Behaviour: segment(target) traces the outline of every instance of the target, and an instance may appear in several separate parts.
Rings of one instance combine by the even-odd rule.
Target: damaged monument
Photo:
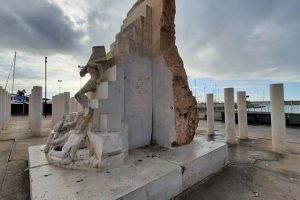
[[[167,148],[189,144],[193,140],[198,123],[197,103],[189,87],[182,59],[179,55],[175,42],[175,5],[174,1],[150,1],[145,0],[137,2],[129,12],[120,31],[116,36],[116,40],[111,46],[111,50],[107,55],[103,46],[93,47],[93,52],[87,64],[79,73],[83,78],[88,72],[92,78],[80,90],[75,97],[83,108],[83,112],[79,116],[73,127],[65,134],[52,130],[65,139],[65,143],[56,144],[60,138],[54,137],[47,148],[46,152],[50,163],[63,167],[77,169],[90,169],[92,165],[99,169],[111,166],[114,162],[121,164],[128,150],[152,144],[157,144]],[[101,164],[105,159],[111,159],[109,165]],[[63,124],[64,119],[58,124]]]
[[[226,144],[214,141],[207,141],[194,135],[198,125],[199,119],[196,100],[189,87],[183,62],[178,52],[175,42],[175,15],[176,11],[175,0],[138,0],[129,11],[107,54],[103,46],[93,47],[91,56],[85,67],[81,69],[80,76],[91,74],[91,79],[76,93],[75,97],[82,106],[82,112],[66,115],[54,127],[45,146],[29,147],[31,190],[32,199],[75,199],[114,199],[170,199],[205,178],[221,169],[227,162],[227,151]],[[46,173],[52,176],[42,176]]]

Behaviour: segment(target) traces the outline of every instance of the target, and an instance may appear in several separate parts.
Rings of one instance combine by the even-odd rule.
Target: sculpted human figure
[[[68,138],[68,134],[67,133],[73,128],[74,128],[77,122],[79,117],[79,113],[74,112],[69,115],[63,116],[61,120],[55,125],[49,136],[45,146],[44,150],[47,154],[50,150],[50,148],[61,147],[62,147],[64,143],[67,139]]]
[[[80,72],[80,76],[83,77],[88,73],[89,73],[91,77],[89,81],[75,94],[75,97],[79,103],[80,103],[83,108],[85,112],[85,116],[89,111],[88,106],[88,99],[86,95],[84,95],[88,92],[93,91],[96,89],[97,85],[104,81],[105,81],[104,72],[110,67],[108,61],[107,63],[105,48],[104,46],[95,46],[94,48],[93,46],[93,51],[91,56],[87,64]]]
[[[76,153],[84,142],[87,134],[88,124],[89,121],[92,115],[92,112],[89,112],[87,116],[83,116],[83,114],[79,113],[76,121],[74,125],[72,121],[70,124],[66,124],[65,129],[69,131],[63,136],[62,137],[57,139],[52,142],[52,145],[60,146],[61,142],[63,143],[62,147],[58,149],[54,148],[50,149],[48,159],[52,161],[53,164],[60,165],[67,165],[76,160]],[[73,126],[70,130],[68,125],[69,125]],[[62,125],[62,130],[61,128],[62,132],[64,128],[64,125]]]
[[[85,112],[77,113],[73,113],[69,115],[62,117],[61,121],[56,124],[51,132],[46,144],[44,150],[47,154],[48,160],[53,164],[58,166],[67,167],[75,164],[82,167],[84,165],[96,167],[99,165],[98,158],[96,158],[94,154],[92,149],[87,144],[86,146],[87,131],[89,127],[89,122],[93,114],[93,110],[88,108],[88,98],[86,95],[87,92],[93,91],[96,89],[97,85],[102,83],[102,82],[106,81],[105,72],[110,66],[110,65],[106,58],[106,54],[104,46],[97,46],[93,47],[93,51],[91,56],[86,66],[82,68],[80,72],[80,76],[83,77],[87,74],[90,74],[91,77],[89,81],[76,93],[75,97],[82,106]],[[80,148],[86,147],[87,146],[90,150],[90,159],[85,161],[85,163],[81,163],[80,158],[77,158],[77,153]]]

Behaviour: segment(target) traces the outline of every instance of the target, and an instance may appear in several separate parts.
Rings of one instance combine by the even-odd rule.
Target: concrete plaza
[[[283,155],[276,154],[271,152],[271,143],[270,139],[271,135],[270,127],[260,126],[249,126],[249,134],[251,138],[247,141],[240,141],[237,147],[228,148],[230,164],[220,172],[201,182],[179,195],[175,200],[184,199],[204,199],[208,200],[221,199],[229,199],[233,200],[248,199],[299,199],[300,195],[299,187],[300,183],[300,129],[292,128],[287,128],[288,146],[288,150],[287,154]],[[30,194],[28,168],[28,147],[38,145],[44,144],[52,125],[50,117],[43,121],[43,132],[41,137],[32,137],[31,135],[27,118],[21,117],[13,117],[12,121],[6,130],[1,133],[0,138],[0,200],[12,199],[16,200],[20,199],[30,199]],[[218,141],[224,141],[224,124],[217,122],[215,127],[219,131],[214,139]],[[206,121],[200,121],[198,131],[197,137],[206,137]]]

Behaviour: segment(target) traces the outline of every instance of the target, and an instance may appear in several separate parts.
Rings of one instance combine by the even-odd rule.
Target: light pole
[[[59,93],[60,95],[61,84],[62,80],[58,80],[59,88]]]
[[[47,102],[47,57],[45,57],[45,93],[44,108],[44,115],[46,119],[47,116],[46,110]]]

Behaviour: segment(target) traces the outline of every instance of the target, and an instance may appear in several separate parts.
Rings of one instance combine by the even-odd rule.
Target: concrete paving
[[[175,198],[175,200],[185,199],[190,200],[202,199],[209,200],[225,200],[258,199],[279,200],[283,199],[296,200],[300,199],[300,193],[299,189],[300,183],[300,150],[299,145],[292,145],[288,148],[294,150],[285,155],[280,155],[271,152],[271,143],[269,140],[255,139],[251,139],[247,141],[240,142],[238,146],[229,148],[229,156],[231,164],[209,179],[194,186]]]
[[[9,125],[5,130],[1,132],[0,137],[0,200],[25,200],[30,199],[30,188],[28,168],[28,147],[33,145],[37,145],[44,144],[47,138],[47,136],[52,126],[51,120],[50,116],[49,118],[43,120],[43,129],[41,137],[33,137],[31,132],[29,123],[27,117],[13,117],[12,121]]]
[[[300,200],[300,192],[299,188],[300,184],[300,142],[300,129],[287,129],[288,137],[289,142],[287,146],[287,153],[283,155],[272,153],[271,140],[267,138],[271,137],[270,127],[260,126],[249,126],[249,134],[251,138],[245,141],[239,141],[238,146],[228,148],[230,164],[220,172],[211,177],[205,181],[198,183],[175,198],[175,200],[196,200],[200,199],[211,200],[240,200],[245,199],[250,200],[254,199],[283,200],[287,199],[292,200]],[[213,138],[208,138],[215,140],[224,141],[224,124],[218,121],[215,126],[218,130],[217,135]],[[206,137],[206,121],[201,121],[199,126],[198,133],[201,137]],[[265,137],[267,139],[261,139]]]
[[[271,128],[266,126],[249,126],[249,134],[252,139],[245,141],[240,141],[237,147],[228,148],[230,164],[222,171],[187,190],[175,198],[175,200],[187,199],[224,200],[228,199],[233,200],[249,199],[292,200],[300,200],[300,192],[299,188],[300,184],[300,129],[287,129],[288,145],[287,154],[283,155],[276,154],[271,152],[271,142],[269,139],[271,136]],[[30,134],[28,122],[26,122],[26,118],[14,118],[8,129],[0,134],[0,200],[17,200],[30,199],[29,179],[27,170],[28,166],[27,155],[24,151],[27,146],[43,144],[43,139],[47,137],[33,138],[26,134]],[[215,128],[219,130],[217,135],[214,139],[218,141],[224,141],[224,133],[223,123],[217,122]],[[48,131],[52,125],[49,117],[43,124],[43,135],[47,136]],[[199,137],[205,137],[205,121],[201,121],[199,125],[198,134]]]
[[[265,126],[259,125],[255,126],[253,125],[249,125],[249,137],[259,138],[266,139],[270,139],[272,138],[271,131],[271,127],[269,126]],[[287,129],[287,141],[289,142],[293,142],[300,143],[300,127],[296,127],[292,128],[290,127],[288,128]],[[199,123],[199,128],[198,126],[197,132],[200,134],[205,134],[205,133],[207,130],[207,123],[205,120],[201,120]],[[215,121],[215,130],[218,132],[224,133],[225,131],[225,124],[221,122],[217,121]],[[237,125],[235,126],[237,135],[238,135],[238,127]]]

